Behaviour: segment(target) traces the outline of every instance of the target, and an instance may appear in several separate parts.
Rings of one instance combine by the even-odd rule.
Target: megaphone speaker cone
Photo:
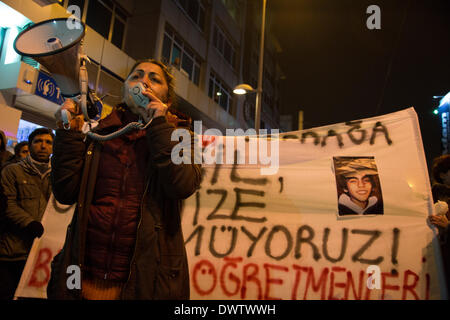
[[[77,21],[77,24],[73,24],[70,18],[58,18],[56,19],[46,20],[33,25],[19,34],[14,43],[14,49],[21,55],[33,57],[52,55],[67,49],[72,46],[81,41],[85,34],[85,26],[81,21]],[[51,39],[56,39],[61,43],[61,47],[54,50],[49,48],[47,44]]]
[[[17,37],[14,43],[14,49],[21,55],[32,57],[45,67],[52,75],[64,96],[74,96],[80,93],[79,84],[79,70],[80,66],[79,55],[80,45],[85,33],[85,25],[79,20],[76,25],[68,18],[59,18],[40,22],[21,32]]]

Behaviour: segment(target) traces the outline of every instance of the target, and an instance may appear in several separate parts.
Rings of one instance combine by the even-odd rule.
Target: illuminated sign
[[[54,79],[42,72],[39,72],[36,88],[35,90],[35,94],[46,99],[59,105],[63,103],[64,99],[61,93],[60,89],[57,85]]]

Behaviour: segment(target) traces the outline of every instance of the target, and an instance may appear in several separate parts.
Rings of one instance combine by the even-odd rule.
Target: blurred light
[[[440,101],[439,107],[443,106],[445,104],[450,104],[450,92],[448,93],[446,93],[448,94],[444,96]]]
[[[30,20],[17,11],[8,6],[2,2],[0,0],[0,27],[6,28],[17,27],[22,27],[31,22],[31,20]]]
[[[216,94],[217,96],[221,96],[223,94],[221,92],[217,92]]]
[[[433,113],[436,115],[439,113],[438,109],[434,109]]]
[[[242,89],[234,89],[233,92],[234,93],[239,95],[246,94],[246,90]]]
[[[6,51],[4,63],[5,65],[8,64],[14,63],[20,60],[20,55],[18,55],[14,49],[14,41],[19,33],[18,27],[12,27],[8,29],[8,30],[5,37],[6,39],[5,43],[6,45]]]
[[[250,86],[251,85],[245,84],[239,84],[233,89],[233,93],[240,95],[245,94],[248,92],[255,92],[257,91]]]

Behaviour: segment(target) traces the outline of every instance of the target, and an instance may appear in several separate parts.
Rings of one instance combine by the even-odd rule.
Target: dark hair
[[[176,102],[175,85],[175,81],[173,76],[171,73],[170,69],[165,64],[158,60],[154,59],[140,59],[142,60],[137,60],[130,70],[126,78],[127,79],[136,68],[139,64],[145,63],[149,63],[157,65],[162,69],[164,76],[168,86],[168,98],[171,102],[173,107],[174,106]]]
[[[343,174],[340,174],[336,176],[336,177],[338,185],[342,190],[343,192],[345,189],[349,189],[347,187],[347,182],[349,179],[350,178],[346,178]],[[373,189],[375,189],[377,185],[376,182],[375,176],[373,175],[367,175],[367,176],[369,179],[372,186],[372,192],[373,194]]]
[[[17,143],[14,147],[14,153],[16,156],[20,153],[22,148],[24,147],[22,146],[28,145],[28,141],[23,141],[19,143]]]
[[[40,135],[47,134],[51,135],[53,141],[54,139],[54,135],[51,129],[47,128],[38,128],[31,132],[28,138],[28,144],[30,147],[32,143],[35,136]]]
[[[443,183],[443,182],[440,176],[440,173],[446,173],[450,168],[450,155],[446,154],[438,157],[433,160],[432,171],[433,180],[439,183]]]

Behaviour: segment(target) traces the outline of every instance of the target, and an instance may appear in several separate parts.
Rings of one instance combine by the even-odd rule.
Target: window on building
[[[163,42],[162,53],[161,59],[166,63],[170,64],[180,70],[184,71],[190,80],[197,85],[199,85],[201,64],[200,59],[196,53],[192,50],[184,40],[177,35],[175,33],[168,25],[165,30]]]
[[[123,9],[113,1],[109,0],[63,0],[58,3],[67,9],[74,4],[80,8],[81,20],[109,41],[119,48],[122,49],[124,41],[127,22],[127,15]]]
[[[105,38],[109,39],[110,28],[112,19],[112,10],[114,9],[107,6],[101,1],[99,0],[89,0],[88,10],[87,12],[86,23]]]
[[[123,82],[124,81],[111,72],[104,68],[99,71],[100,73],[97,88],[97,93],[100,97],[105,95],[103,102],[111,106],[115,106],[121,102]]]
[[[213,39],[213,43],[220,53],[229,64],[234,68],[234,66],[236,51],[230,40],[227,38],[221,28],[216,25],[214,26]]]
[[[204,30],[205,20],[205,7],[202,2],[203,1],[197,0],[174,0],[179,6],[186,14],[202,31]]]
[[[78,6],[80,10],[80,14],[82,15],[83,13],[85,2],[85,0],[68,0],[67,7],[67,8],[73,5]],[[79,17],[82,18],[82,16]]]
[[[114,9],[114,23],[112,33],[111,42],[119,48],[122,48],[125,33],[126,21],[127,17],[123,10],[116,6]]]
[[[227,85],[225,85],[223,81],[212,71],[210,74],[208,94],[210,98],[214,100],[218,104],[226,111],[231,114],[232,98],[231,91]]]
[[[240,22],[240,15],[241,11],[239,7],[239,3],[238,0],[222,0],[222,2],[227,9],[228,12],[233,19],[239,24]]]

